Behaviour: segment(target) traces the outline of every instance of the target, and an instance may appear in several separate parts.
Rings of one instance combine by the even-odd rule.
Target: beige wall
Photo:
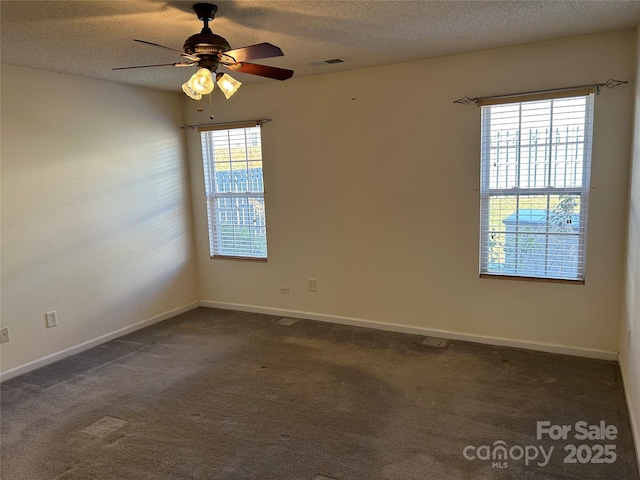
[[[297,315],[346,321],[355,319],[390,324],[392,328],[436,329],[466,338],[498,337],[518,344],[557,345],[583,353],[617,352],[619,345],[627,195],[633,88],[627,86],[604,92],[596,99],[592,184],[586,285],[478,279],[478,267],[480,114],[475,106],[453,105],[453,99],[601,82],[609,78],[634,79],[635,31],[623,31],[465,54],[402,64],[247,86],[228,102],[216,91],[213,108],[218,122],[270,117],[274,120],[263,127],[269,263],[210,260],[208,256],[206,215],[198,132],[188,132],[200,298],[218,306],[279,312],[290,310]],[[190,123],[209,122],[209,101],[199,103],[184,98],[185,114]],[[317,278],[317,293],[307,292],[307,278]],[[290,286],[290,295],[279,295],[280,286]]]
[[[3,65],[2,70],[2,146],[1,195],[2,325],[10,328],[11,340],[0,348],[3,373],[42,359],[189,304],[196,300],[195,275],[184,149],[184,137],[180,128],[180,99],[176,94]],[[44,312],[57,310],[59,326],[46,330]]]
[[[635,118],[632,153],[632,159],[628,224],[628,233],[626,255],[626,266],[625,293],[623,305],[623,320],[620,341],[620,360],[636,443],[638,461],[640,466],[640,81],[640,29],[637,36],[638,40],[636,55],[637,64],[635,90]]]

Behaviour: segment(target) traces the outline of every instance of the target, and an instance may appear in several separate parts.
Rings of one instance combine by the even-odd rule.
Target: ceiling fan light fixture
[[[239,88],[243,84],[239,81],[238,81],[229,75],[225,73],[217,73],[216,78],[218,86],[228,100]]]
[[[188,82],[188,86],[193,90],[198,93],[202,95],[211,93],[215,86],[211,71],[206,68],[199,68],[197,72],[192,76]]]
[[[182,90],[192,99],[200,100],[202,95],[211,94],[217,82],[227,100],[237,91],[241,83],[228,75],[216,73],[220,65],[234,71],[282,81],[291,78],[295,72],[286,69],[247,62],[251,60],[276,57],[284,55],[280,48],[267,42],[258,43],[253,45],[232,49],[228,41],[219,35],[213,33],[208,23],[213,20],[217,9],[216,5],[208,3],[196,3],[193,8],[199,20],[204,23],[201,32],[191,36],[184,42],[183,51],[141,39],[134,39],[134,41],[171,51],[178,54],[182,57],[182,62],[178,62],[162,64],[138,65],[114,68],[113,70],[170,66],[178,67],[198,65],[198,71],[182,86]]]
[[[190,85],[189,86],[190,81],[186,82],[182,85],[182,89],[185,94],[191,98],[195,100],[199,100],[202,98],[202,94],[199,93],[192,89]]]

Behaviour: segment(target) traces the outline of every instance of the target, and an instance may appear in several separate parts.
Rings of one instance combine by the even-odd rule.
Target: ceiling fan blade
[[[138,39],[134,39],[134,41],[161,48],[172,51],[172,52],[177,53],[186,58],[193,61],[197,61],[201,59],[200,58],[196,56],[188,54],[183,51],[178,50],[173,48],[164,46],[162,45],[147,41]]]
[[[243,62],[247,60],[276,57],[285,55],[279,47],[266,42],[257,44],[227,51],[222,54],[224,55],[232,57],[235,62]]]
[[[119,70],[130,69],[143,68],[154,67],[167,66],[186,67],[196,65],[196,63],[195,62],[189,63],[184,62],[186,63],[173,63],[161,64],[143,65],[137,66],[119,67],[111,69],[113,70]]]
[[[291,78],[294,73],[293,71],[276,67],[247,63],[238,63],[227,66],[234,71],[261,76],[278,80],[285,80]]]

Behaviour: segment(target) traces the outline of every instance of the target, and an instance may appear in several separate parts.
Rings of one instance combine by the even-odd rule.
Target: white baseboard
[[[260,313],[320,321],[390,331],[460,340],[491,345],[504,346],[591,358],[607,360],[619,360],[617,352],[572,347],[554,344],[527,342],[503,338],[459,333],[450,331],[368,320],[364,319],[258,306],[241,304],[210,301],[199,301],[190,303],[93,339],[0,373],[0,382],[7,380],[75,354],[153,324],[175,316],[193,309],[199,306],[213,308]]]
[[[250,305],[211,301],[200,301],[200,306],[204,307],[260,313],[274,315],[327,322],[390,331],[451,339],[491,345],[512,347],[545,352],[614,361],[618,360],[618,353],[609,351],[574,347],[556,344],[529,342],[504,338],[460,333],[451,331],[375,321],[358,318],[320,314],[316,313],[283,309]]]
[[[618,361],[620,368],[624,392],[627,404],[627,408],[635,447],[639,474],[640,472],[640,423],[638,423],[640,420],[636,415],[637,412],[633,410],[629,393],[627,386],[628,385],[625,373],[624,363],[621,355],[618,355]]]
[[[145,327],[170,318],[198,307],[200,303],[196,301],[173,309],[154,316],[142,321],[103,335],[75,346],[60,351],[0,373],[0,382],[10,379],[62,359],[68,356],[73,355]]]

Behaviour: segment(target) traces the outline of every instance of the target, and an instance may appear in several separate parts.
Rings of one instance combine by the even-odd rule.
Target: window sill
[[[533,282],[558,283],[584,285],[586,281],[582,280],[556,279],[550,278],[531,277],[517,276],[504,275],[490,274],[484,274],[482,273],[478,276],[481,278],[487,278],[505,280],[512,280]]]
[[[209,257],[213,260],[230,260],[250,262],[265,263],[267,263],[268,259],[266,258],[249,257],[229,256],[219,256],[214,256]]]

